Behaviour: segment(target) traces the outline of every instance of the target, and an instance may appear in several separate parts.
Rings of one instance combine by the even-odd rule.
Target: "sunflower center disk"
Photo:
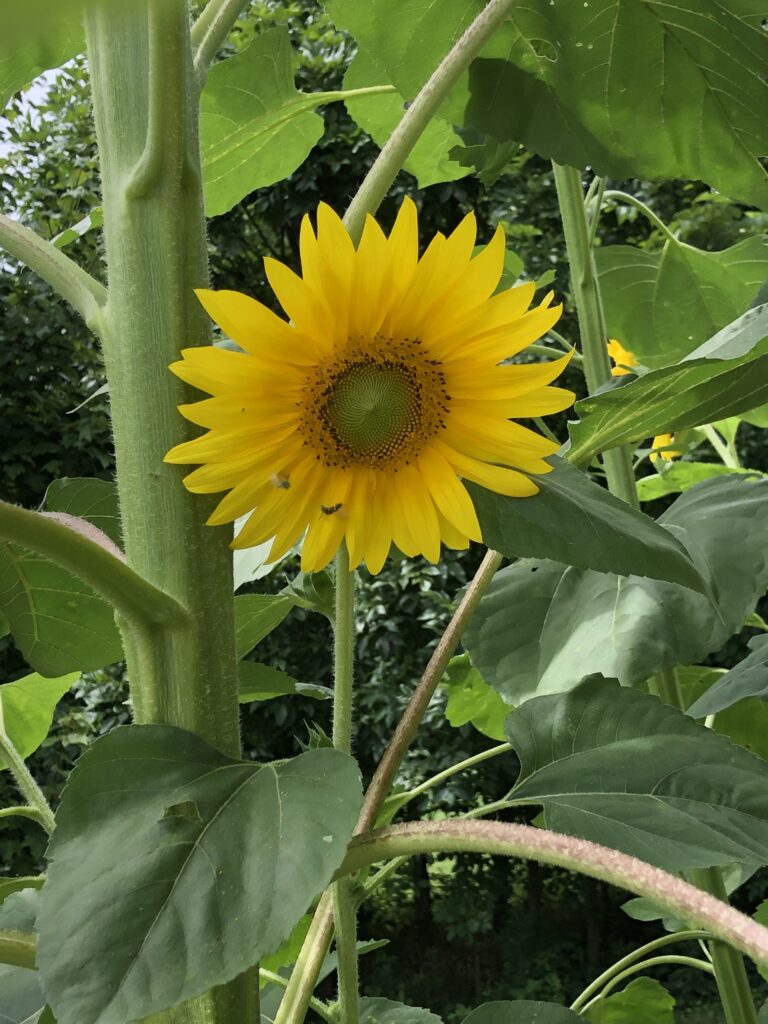
[[[381,348],[374,354],[353,352],[329,365],[318,368],[305,393],[302,432],[308,444],[326,465],[345,467],[356,465],[377,469],[395,468],[416,458],[426,442],[442,427],[448,406],[444,376],[438,364],[426,358],[418,341],[394,342],[389,339],[377,339]]]

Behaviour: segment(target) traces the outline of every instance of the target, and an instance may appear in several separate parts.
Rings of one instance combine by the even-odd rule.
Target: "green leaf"
[[[649,372],[638,378],[626,378],[628,384],[608,389],[580,401],[574,407],[580,418],[578,422],[569,424],[571,446],[567,458],[576,465],[586,463],[600,452],[662,433],[695,427],[748,411],[768,397],[768,355],[760,350],[734,359],[696,358],[694,353],[682,363]]]
[[[0,993],[2,997],[0,1004],[0,1024],[26,1024],[29,1019],[42,1010],[46,1001],[41,988],[38,971],[0,964]]]
[[[750,654],[733,668],[726,673],[688,708],[688,714],[695,718],[702,718],[722,711],[745,699],[757,697],[768,699],[768,636],[758,636],[749,641]]]
[[[317,750],[270,766],[231,760],[183,730],[160,726],[132,726],[117,729],[91,746],[75,766],[64,792],[48,854],[51,860],[38,923],[39,939],[37,961],[48,997],[59,1024],[124,1024],[181,1002],[233,978],[281,945],[341,863],[359,813],[361,790],[358,768],[349,756],[335,750]]]
[[[303,161],[323,133],[323,119],[314,112],[316,107],[328,101],[328,93],[304,94],[295,88],[292,67],[292,52],[287,28],[279,27],[258,34],[245,50],[212,66],[202,94],[200,124],[206,211],[208,216],[216,216],[227,212],[253,190],[273,184],[291,174]]]
[[[683,493],[658,520],[681,540],[704,572],[711,572],[713,599],[674,584],[632,575],[628,578],[570,568],[554,562],[523,560],[498,572],[468,626],[464,643],[479,674],[511,704],[521,704],[536,694],[566,691],[594,671],[632,686],[667,667],[698,662],[721,647],[732,633],[736,632],[768,583],[768,481],[730,475],[707,481]]]
[[[235,597],[235,621],[237,658],[242,658],[283,621],[294,605],[293,599],[284,595],[248,595]]]
[[[750,469],[725,466],[720,463],[686,462],[665,463],[663,471],[643,477],[636,482],[639,501],[652,501],[669,494],[683,492],[696,484],[714,477],[732,475],[738,473],[757,475],[766,475]]]
[[[39,914],[41,897],[41,890],[37,887],[27,886],[11,894],[7,895],[0,907],[0,928],[25,933],[31,933],[35,931]]]
[[[52,482],[46,491],[42,504],[42,510],[69,514],[86,520],[98,528],[119,546],[121,542],[121,532],[118,503],[117,489],[114,483],[95,478],[69,478],[65,477]]]
[[[627,246],[608,246],[595,250],[609,336],[617,339],[634,354],[642,365],[653,368],[663,367],[682,359],[735,320],[734,332],[763,331],[752,342],[751,347],[768,334],[765,305],[762,314],[749,308],[757,290],[768,276],[768,243],[756,235],[720,252],[705,252],[683,243],[668,241],[658,253]],[[748,311],[742,324],[740,316]]]
[[[48,679],[34,673],[12,682],[0,685],[0,722],[19,754],[25,758],[38,749],[48,734],[53,718],[54,710],[58,702],[80,677],[80,673],[72,673],[60,678]],[[6,764],[0,755],[0,769],[6,768]]]
[[[269,700],[280,696],[291,695],[300,695],[319,700],[325,700],[333,697],[333,689],[319,684],[304,684],[294,679],[285,672],[264,664],[243,660],[239,665],[239,703]]]
[[[765,864],[768,838],[768,765],[652,696],[594,676],[569,693],[536,698],[517,710],[507,719],[507,735],[521,762],[521,775],[510,797],[520,804],[541,804],[548,828],[595,841],[674,871],[741,861]]]
[[[479,672],[470,664],[469,656],[465,654],[451,658],[440,686],[449,692],[445,713],[450,726],[459,727],[469,722],[480,732],[494,740],[504,741],[504,721],[513,708],[483,680]]]
[[[545,157],[576,167],[592,166],[596,173],[620,180],[635,177],[701,179],[723,192],[762,207],[768,206],[768,176],[758,160],[768,146],[767,127],[759,112],[768,106],[768,88],[764,75],[768,44],[759,22],[743,17],[715,0],[680,0],[669,7],[644,0],[625,5],[617,0],[591,0],[587,5],[531,0],[516,6],[504,36],[506,60],[476,61],[470,72],[472,98],[464,121],[501,141],[513,139]],[[433,47],[419,34],[424,54],[414,54],[422,64],[433,57]],[[412,19],[402,16],[403,32],[413,28]],[[515,103],[498,102],[498,96],[515,96]],[[452,4],[430,4],[439,10]]]
[[[594,1005],[586,1014],[587,1019],[595,1024],[674,1024],[674,1008],[676,1000],[672,996],[657,980],[646,977],[641,977],[632,981],[623,991],[611,994]]]
[[[0,105],[4,108],[14,93],[27,86],[44,71],[58,67],[84,50],[85,44],[78,5],[70,3],[60,3],[54,7],[46,0],[33,0],[25,5],[22,12],[13,0],[5,0],[2,6],[3,36],[0,46]]]
[[[90,231],[102,227],[104,220],[103,208],[97,205],[88,214],[73,225],[58,234],[51,239],[52,244],[61,249],[65,248],[73,242],[82,237]]]
[[[120,660],[123,656],[121,638],[115,623],[113,610],[84,583],[44,558],[16,546],[0,541],[0,609],[7,619],[17,647],[35,670],[46,676],[60,676],[70,672],[94,670]]]
[[[4,877],[0,878],[0,907],[6,899],[6,898],[16,892],[29,888],[40,889],[44,883],[45,879],[45,875],[31,876]]]
[[[562,1005],[525,1000],[519,1001],[500,1001],[487,1003],[472,1011],[462,1024],[576,1024],[584,1019]]]
[[[295,964],[313,919],[313,914],[305,914],[297,923],[290,934],[275,952],[261,959],[259,966],[276,973],[283,967]],[[265,986],[268,982],[261,981],[261,987]]]
[[[632,573],[677,582],[697,590],[705,589],[701,576],[677,540],[653,521],[617,498],[561,459],[554,457],[546,461],[554,465],[553,472],[535,478],[540,490],[537,495],[522,500],[495,494],[475,485],[468,486],[477,511],[484,541],[490,547],[508,556],[547,558],[582,568],[627,575]]]
[[[456,148],[460,141],[449,123],[434,117],[420,137],[404,164],[404,168],[416,177],[420,189],[436,183],[455,180],[467,176],[470,170],[451,157],[451,150]],[[403,95],[394,93],[345,99],[345,104],[350,115],[373,139],[379,147],[383,146],[401,119],[405,108]],[[344,80],[345,89],[352,90],[377,85],[392,85],[387,75],[364,49],[360,48],[347,69]]]
[[[367,997],[360,1000],[360,1024],[443,1024],[442,1019],[426,1009],[409,1006],[381,997]]]

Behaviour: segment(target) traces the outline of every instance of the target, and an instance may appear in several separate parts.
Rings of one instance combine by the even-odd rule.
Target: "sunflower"
[[[201,465],[183,479],[188,490],[198,493],[227,492],[207,521],[214,526],[251,514],[232,544],[240,549],[273,540],[269,559],[277,559],[303,536],[302,569],[319,572],[345,540],[353,569],[364,560],[372,574],[380,571],[393,542],[405,554],[438,561],[441,542],[458,550],[483,539],[474,506],[463,481],[471,481],[500,494],[523,498],[539,491],[531,476],[550,471],[545,461],[559,446],[510,418],[539,417],[572,405],[573,393],[548,385],[563,371],[569,355],[545,364],[499,365],[547,332],[561,315],[550,294],[535,308],[528,310],[536,286],[526,284],[495,294],[504,265],[505,239],[500,228],[486,247],[475,255],[476,221],[470,213],[449,237],[439,232],[419,258],[416,206],[406,198],[388,238],[370,216],[356,248],[338,216],[325,203],[318,207],[316,233],[306,216],[300,230],[301,277],[274,259],[265,258],[266,274],[289,322],[245,294],[200,289],[196,294],[216,324],[244,350],[240,353],[219,347],[189,348],[171,368],[181,379],[213,397],[180,407],[181,414],[208,432],[169,451],[166,462]]]
[[[632,368],[637,366],[639,362],[634,353],[624,347],[620,342],[615,339],[610,339],[607,345],[609,356],[615,364],[611,370],[612,376],[621,376],[631,374]]]
[[[650,454],[650,458],[653,463],[658,463],[666,461],[671,461],[682,456],[684,454],[683,450],[677,450],[672,448],[676,440],[676,436],[670,433],[666,433],[655,436],[652,442],[652,449]]]

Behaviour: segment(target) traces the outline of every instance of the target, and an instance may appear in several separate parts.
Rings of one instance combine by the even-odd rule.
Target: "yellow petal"
[[[419,469],[438,511],[454,528],[473,540],[482,541],[482,535],[474,506],[465,488],[458,478],[455,471],[439,452],[432,447],[427,447],[419,456]]]
[[[487,488],[495,493],[516,497],[525,497],[538,493],[539,488],[530,478],[515,470],[494,465],[469,457],[450,449],[445,449],[438,445],[442,453],[460,475],[469,480]]]
[[[236,291],[224,290],[196,289],[195,294],[211,318],[215,321],[225,334],[243,348],[256,355],[282,363],[287,351],[295,355],[297,350],[296,332],[273,312],[253,298]]]

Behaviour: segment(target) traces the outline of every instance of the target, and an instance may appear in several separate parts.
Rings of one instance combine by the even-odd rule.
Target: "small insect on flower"
[[[251,297],[232,291],[198,290],[199,299],[220,328],[244,350],[240,353],[217,347],[189,348],[171,368],[181,379],[213,397],[180,407],[181,414],[208,432],[169,451],[166,462],[201,465],[183,479],[190,492],[227,492],[208,520],[214,526],[251,513],[232,546],[249,547],[274,538],[269,560],[278,558],[306,534],[301,555],[303,571],[320,571],[345,540],[353,569],[364,560],[371,573],[380,571],[393,542],[407,555],[438,561],[441,542],[458,550],[482,539],[474,506],[463,481],[472,481],[497,493],[523,498],[539,491],[534,477],[551,469],[545,461],[558,445],[513,420],[555,413],[573,404],[573,393],[550,385],[566,366],[569,355],[545,364],[499,365],[548,332],[561,315],[550,294],[529,310],[536,286],[526,284],[495,294],[503,268],[505,242],[502,230],[475,256],[475,215],[469,214],[449,237],[439,232],[419,257],[416,206],[406,198],[388,238],[370,216],[356,248],[338,216],[324,203],[318,207],[316,232],[306,216],[300,232],[301,277],[272,258],[265,259],[266,275],[286,314],[288,323]]]

